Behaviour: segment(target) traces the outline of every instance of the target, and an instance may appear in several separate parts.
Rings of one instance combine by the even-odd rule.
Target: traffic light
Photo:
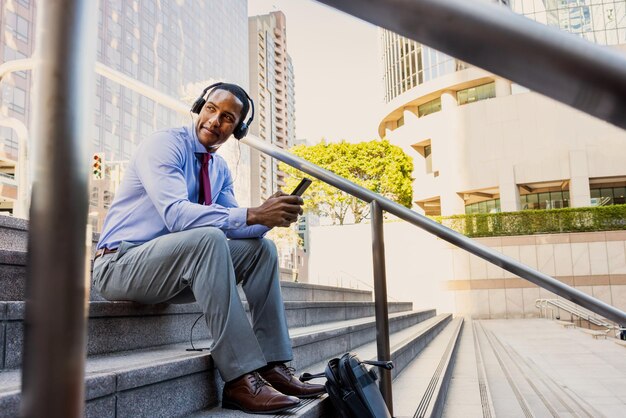
[[[93,155],[92,164],[92,171],[93,179],[98,180],[102,179],[103,177],[103,154],[101,153],[96,153]]]

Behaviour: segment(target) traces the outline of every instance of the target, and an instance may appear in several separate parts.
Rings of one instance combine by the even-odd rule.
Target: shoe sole
[[[294,405],[266,411],[255,411],[249,410],[235,403],[222,400],[222,408],[227,409],[236,410],[240,410],[247,413],[254,414],[273,414],[278,412],[282,412],[296,407],[300,405],[300,403]]]
[[[324,391],[322,392],[313,394],[305,395],[289,395],[291,396],[295,396],[301,399],[307,399],[319,397],[327,393]]]

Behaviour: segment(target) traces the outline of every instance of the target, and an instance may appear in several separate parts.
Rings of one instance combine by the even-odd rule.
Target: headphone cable
[[[200,348],[196,348],[193,343],[193,330],[196,325],[200,319],[205,315],[201,314],[195,321],[192,326],[190,332],[190,342],[191,348],[187,348],[186,351],[197,351],[210,350],[210,348],[208,347]]]

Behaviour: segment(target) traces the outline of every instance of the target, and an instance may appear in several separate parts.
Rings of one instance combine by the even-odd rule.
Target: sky
[[[344,139],[350,142],[368,141],[377,138],[378,123],[383,117],[383,103],[382,71],[379,57],[378,30],[375,26],[311,0],[248,0],[248,16],[266,14],[277,9],[285,13],[287,28],[287,51],[292,59],[295,77],[296,117],[296,137],[305,139],[313,145],[323,138],[329,141],[338,141]]]

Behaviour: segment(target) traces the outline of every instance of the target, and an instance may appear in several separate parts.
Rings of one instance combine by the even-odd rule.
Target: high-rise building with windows
[[[279,10],[266,15],[250,17],[249,22],[250,93],[256,104],[256,117],[249,131],[262,140],[284,149],[289,148],[295,139],[295,109],[294,76],[291,58],[287,52],[286,21],[285,15]],[[252,149],[250,170],[251,174],[251,201],[253,205],[258,205],[285,184],[285,174],[278,169],[278,162],[272,158]]]
[[[207,85],[222,80],[237,83],[248,89],[247,0],[139,1],[100,0],[98,6],[97,62],[174,98],[191,103]],[[90,216],[91,221],[98,231],[113,195],[115,186],[136,145],[142,138],[159,129],[193,122],[191,116],[181,115],[101,75],[96,75],[95,111],[93,137],[87,139],[93,143],[92,151],[103,156],[103,179],[92,178]],[[32,56],[34,47],[36,0],[0,0],[0,45],[3,62]],[[32,76],[28,70],[22,73],[13,73],[2,79],[2,109],[0,118],[12,117],[20,120],[27,128],[29,123],[28,101]],[[244,147],[238,147],[234,142],[226,144],[220,152],[231,164],[236,182],[236,192],[242,204],[247,205],[249,197],[248,150]],[[18,148],[16,130],[2,126],[0,141],[0,155],[6,155],[8,160],[16,160]]]
[[[386,110],[379,125],[379,135],[402,147],[414,160],[414,201],[416,208],[429,215],[446,215],[601,205],[626,202],[626,134],[620,129],[488,72],[456,60],[430,48],[382,29],[381,38]],[[554,26],[593,42],[626,51],[626,1],[588,0],[510,0],[500,2],[503,6],[546,25]]]
[[[16,177],[18,158],[20,147],[20,136],[23,136],[30,116],[30,88],[32,80],[32,75],[30,71],[18,71],[4,75],[0,74],[0,89],[1,93],[0,114],[0,213],[11,213],[18,198],[18,185]],[[0,1],[0,64],[10,61],[30,57],[34,49],[35,37],[34,24],[36,12],[35,0],[16,0],[14,1]]]

